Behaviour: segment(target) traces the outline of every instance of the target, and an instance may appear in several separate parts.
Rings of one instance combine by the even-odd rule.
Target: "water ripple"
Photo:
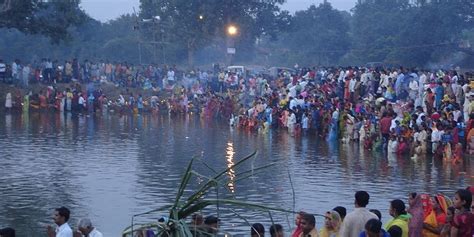
[[[290,137],[284,132],[271,132],[267,134],[257,134],[239,130],[230,130],[224,123],[208,122],[197,117],[177,118],[142,116],[138,117],[113,115],[100,118],[41,114],[31,114],[29,118],[12,116],[6,119],[0,115],[0,166],[2,170],[0,177],[0,226],[15,226],[20,236],[33,236],[51,222],[52,209],[64,205],[72,210],[72,225],[78,218],[89,216],[106,236],[118,236],[123,228],[130,224],[131,216],[173,202],[183,173],[191,157],[197,157],[217,171],[225,169],[254,150],[258,150],[258,155],[245,164],[225,176],[233,181],[232,194],[219,189],[219,197],[293,210],[292,187],[295,192],[295,210],[304,210],[315,213],[322,213],[338,205],[346,206],[350,212],[353,207],[353,193],[358,190],[368,190],[371,195],[369,207],[381,210],[386,222],[388,214],[388,200],[395,198],[406,199],[405,195],[410,191],[425,192],[446,192],[451,195],[453,190],[473,183],[474,168],[469,162],[462,167],[454,167],[428,158],[415,161],[404,157],[389,157],[361,150],[359,146],[330,144],[313,136],[303,137]],[[222,228],[233,233],[248,235],[249,228],[245,221],[234,214],[231,209],[240,214],[246,221],[270,224],[270,214],[241,207],[232,207],[221,205],[218,212],[217,207],[207,207],[202,213],[219,215],[222,220]],[[239,173],[271,162],[280,162],[277,166],[240,181]],[[288,230],[292,227],[293,217],[282,213],[272,213],[272,218]],[[186,195],[190,194],[207,180],[202,177],[192,177]],[[200,162],[195,162],[195,168],[198,173],[210,177],[216,175]],[[166,213],[157,213],[137,218],[141,222],[155,220]],[[216,190],[211,190],[209,197],[214,199],[217,195]],[[20,125],[11,125],[16,120],[25,121]],[[317,219],[317,225],[321,226],[323,219]],[[228,156],[231,143],[232,157]]]

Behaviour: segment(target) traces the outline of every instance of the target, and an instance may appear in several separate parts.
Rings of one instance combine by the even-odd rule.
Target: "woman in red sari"
[[[295,223],[296,227],[291,236],[294,237],[299,237],[300,235],[303,231],[303,229],[302,229],[300,224],[301,216],[306,213],[302,211],[300,211],[300,212],[296,214],[295,221]]]

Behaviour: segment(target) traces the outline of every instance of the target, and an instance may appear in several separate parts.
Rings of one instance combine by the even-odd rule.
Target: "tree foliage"
[[[404,65],[423,66],[430,62],[449,58],[451,54],[455,52],[462,37],[463,30],[472,26],[474,7],[474,2],[469,0],[459,0],[454,1],[444,0],[418,1],[414,5],[405,0],[400,1],[386,0],[372,0],[358,3],[354,9],[352,31],[354,47],[351,53],[356,62],[362,63],[370,61],[378,61]]]
[[[151,27],[159,27],[163,29],[165,38],[186,49],[188,54],[188,64],[193,65],[193,56],[196,49],[214,44],[218,44],[224,42],[226,37],[225,33],[226,27],[230,24],[235,24],[239,29],[239,33],[236,44],[243,47],[252,45],[256,38],[265,35],[275,36],[279,32],[280,26],[284,26],[287,19],[288,13],[280,11],[279,4],[283,4],[284,0],[244,0],[238,1],[198,0],[194,1],[180,0],[140,0],[140,18],[145,19],[160,19],[156,26]]]
[[[200,65],[224,61],[227,46],[234,46],[237,50],[235,61],[240,64],[257,64],[291,66],[297,63],[301,65],[363,65],[369,62],[382,62],[399,65],[418,66],[449,64],[474,61],[474,0],[433,0],[429,1],[387,0],[364,0],[355,5],[352,14],[334,9],[328,2],[292,14],[279,8],[284,0],[231,0],[227,1],[209,0],[141,0],[139,15],[125,15],[104,24],[89,18],[77,7],[78,0],[50,1],[0,0],[0,50],[4,59],[11,60],[15,58],[37,60],[46,57],[54,59],[67,59],[76,58],[85,59],[152,63]],[[226,27],[232,23],[239,27],[239,34],[231,39],[226,34]],[[49,39],[56,39],[59,44],[51,45]],[[86,17],[82,24],[76,25],[82,17]],[[60,42],[66,35],[70,40]]]
[[[87,17],[79,7],[79,0],[55,0],[51,1],[33,0],[0,0],[0,28],[12,28],[28,34],[38,34],[47,36],[54,42],[56,43],[62,40],[70,38],[68,30],[70,27],[79,25],[87,19]]]
[[[349,21],[345,18],[341,12],[333,8],[328,2],[320,4],[317,8],[314,4],[304,11],[297,11],[291,24],[290,30],[283,41],[289,46],[289,50],[293,51],[301,58],[314,65],[323,65],[336,64],[347,51],[350,47],[350,39],[348,34],[350,28]]]

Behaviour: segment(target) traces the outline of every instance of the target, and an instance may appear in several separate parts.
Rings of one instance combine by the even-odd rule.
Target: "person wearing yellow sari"
[[[424,202],[424,207],[425,215],[423,227],[423,237],[436,237],[440,236],[441,231],[446,223],[446,217],[448,205],[444,196],[439,194],[430,199],[428,195],[429,202]]]
[[[324,226],[320,229],[319,236],[320,237],[339,237],[339,231],[341,224],[341,218],[338,212],[332,210],[325,213],[325,221]]]

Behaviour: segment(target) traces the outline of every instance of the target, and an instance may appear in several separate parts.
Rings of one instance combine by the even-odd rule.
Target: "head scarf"
[[[332,231],[337,232],[339,231],[341,224],[341,218],[338,212],[331,210],[332,211],[328,211],[325,216],[330,219],[328,220],[331,224],[333,228]]]
[[[414,199],[414,204],[409,206],[411,207],[408,209],[408,213],[410,213],[411,217],[409,221],[409,237],[417,237],[422,236],[423,223],[424,219],[424,213],[422,199],[420,194],[417,194],[415,198]]]
[[[425,218],[429,215],[430,215],[433,210],[433,207],[430,195],[426,194],[421,194],[420,196],[423,208],[423,210],[424,218]]]
[[[440,194],[437,194],[435,197],[438,203],[439,203],[440,209],[441,209],[443,213],[447,214],[447,212],[448,206],[449,206],[447,201],[444,195]]]
[[[422,196],[422,200],[424,211],[424,223],[428,224],[434,227],[439,227],[441,223],[438,223],[437,216],[430,198],[428,194],[423,194]],[[439,204],[441,210],[446,214],[447,212],[448,202],[447,204],[446,198],[441,194],[439,194],[433,197],[436,199]],[[423,231],[423,236],[426,237],[437,237],[440,235],[435,234],[425,229]]]

